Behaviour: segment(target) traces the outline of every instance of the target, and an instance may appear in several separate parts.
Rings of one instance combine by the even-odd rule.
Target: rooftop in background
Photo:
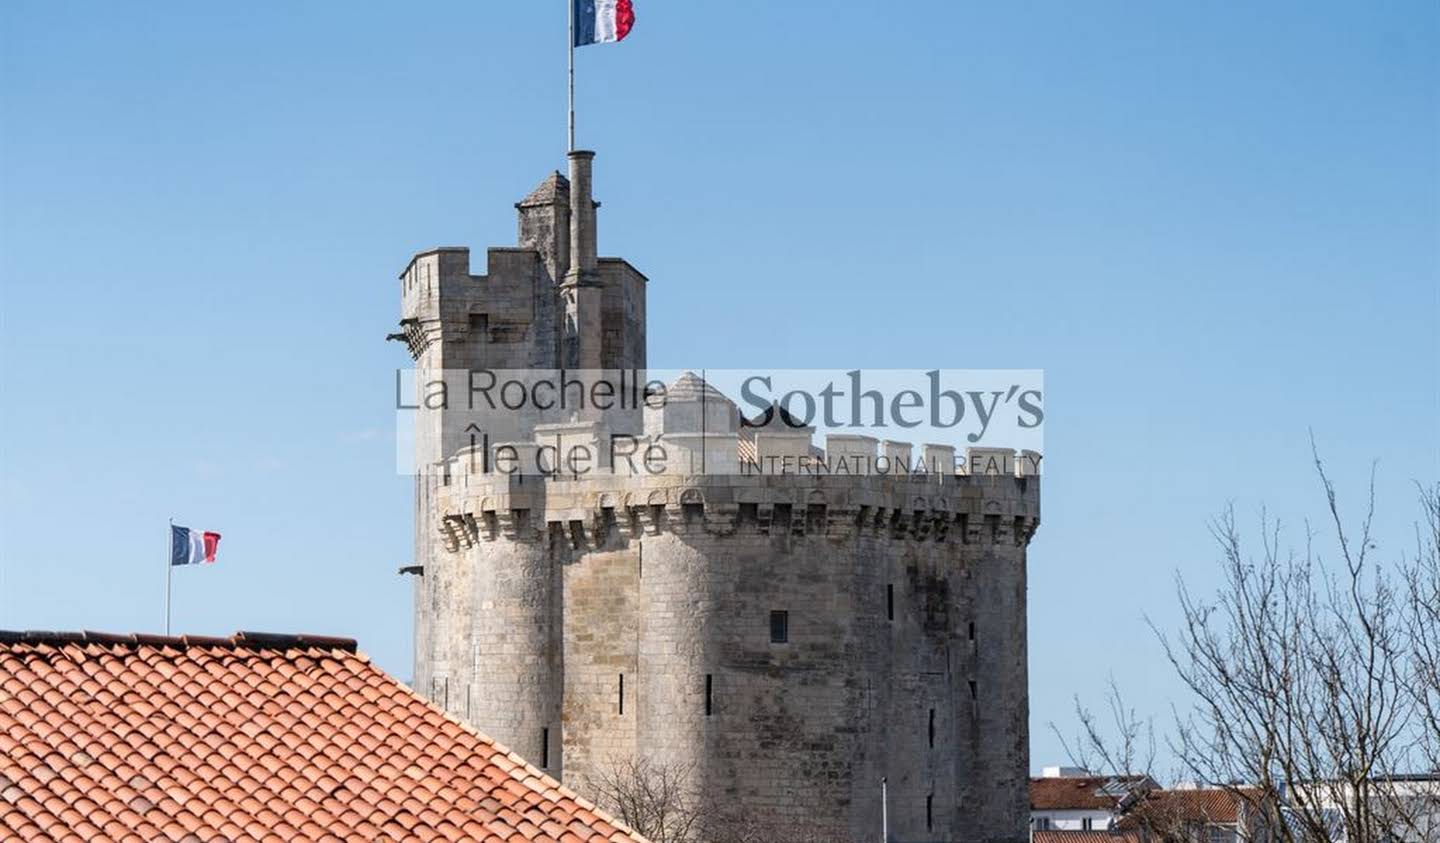
[[[537,841],[644,843],[602,812],[508,750],[450,718],[373,665],[349,639],[242,632],[227,638],[0,631],[0,829],[21,840],[263,839],[284,841],[407,839],[533,843]]]
[[[1031,843],[1142,843],[1143,837],[1138,831],[1111,831],[1099,830],[1095,831],[1073,830],[1036,830],[1032,832]]]
[[[1030,779],[1031,811],[1095,810],[1102,811],[1118,811],[1125,800],[1135,794],[1157,786],[1149,777],[1139,775],[1122,777],[1083,775],[1055,775]]]
[[[1124,828],[1137,828],[1148,825],[1165,827],[1176,824],[1210,824],[1231,825],[1239,822],[1247,800],[1256,805],[1261,797],[1260,790],[1253,788],[1204,788],[1190,787],[1185,789],[1153,790],[1122,819],[1120,825]]]

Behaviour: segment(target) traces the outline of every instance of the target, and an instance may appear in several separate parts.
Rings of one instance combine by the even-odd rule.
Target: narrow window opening
[[[542,729],[541,768],[548,769],[550,765],[549,760],[549,734],[550,730],[547,726]]]
[[[779,644],[788,643],[788,611],[772,611],[770,614],[770,637],[771,643]]]
[[[977,682],[974,680],[969,680],[969,690],[972,701],[978,700],[978,693]]]
[[[927,831],[933,830],[933,793],[926,796],[926,827]]]
[[[890,622],[894,620],[894,584],[887,584],[887,618]]]
[[[970,641],[976,641],[976,627],[973,621],[968,624],[968,636]]]
[[[481,339],[487,339],[486,335],[488,331],[488,314],[478,313],[473,313],[469,315],[469,325],[471,332]]]
[[[936,729],[936,711],[932,707],[929,711],[928,737],[929,747],[933,749],[935,745]]]
[[[618,677],[618,709],[619,715],[623,716],[625,712],[625,677],[622,672]]]
[[[705,714],[707,717],[713,715],[713,674],[706,674],[705,679]]]

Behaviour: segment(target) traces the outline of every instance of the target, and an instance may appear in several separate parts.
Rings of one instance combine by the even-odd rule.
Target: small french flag
[[[572,0],[574,7],[574,46],[578,47],[599,43],[612,43],[621,41],[630,33],[635,21],[632,0]]]
[[[171,524],[171,566],[181,566],[215,562],[221,534],[214,532],[203,532]]]

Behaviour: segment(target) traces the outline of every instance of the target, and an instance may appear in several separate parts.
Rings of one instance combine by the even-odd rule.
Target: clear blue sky
[[[1030,558],[1034,763],[1060,760],[1045,723],[1067,719],[1072,693],[1097,701],[1111,671],[1141,709],[1163,714],[1180,698],[1141,615],[1174,624],[1173,574],[1211,584],[1215,558],[1205,520],[1232,499],[1247,518],[1265,503],[1296,527],[1323,504],[1307,456],[1311,427],[1352,502],[1372,460],[1379,460],[1380,555],[1399,555],[1413,515],[1411,481],[1440,477],[1440,6],[1435,3],[855,3],[637,0],[639,23],[626,44],[581,51],[581,144],[596,149],[603,252],[626,256],[649,275],[650,360],[664,367],[1043,367],[1048,390],[1044,522]],[[177,572],[175,626],[197,634],[253,629],[353,634],[385,669],[410,676],[410,585],[394,572],[410,560],[411,481],[393,474],[391,380],[404,352],[382,340],[398,318],[397,272],[422,247],[513,243],[513,204],[564,157],[564,2],[346,3],[0,3],[0,458],[0,628],[155,630],[161,625],[166,518],[225,533],[218,566]]]

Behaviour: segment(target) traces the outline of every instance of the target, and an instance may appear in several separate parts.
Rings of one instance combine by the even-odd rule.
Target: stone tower
[[[877,455],[875,438],[829,435],[821,452],[806,429],[744,429],[734,403],[689,374],[668,386],[663,404],[608,415],[513,413],[514,427],[481,439],[464,414],[420,413],[416,433],[415,688],[585,794],[599,773],[635,758],[681,771],[711,806],[705,815],[710,840],[740,821],[778,841],[873,840],[880,834],[884,778],[891,840],[1018,843],[1028,837],[1026,549],[1039,517],[1039,477],[1024,472],[956,474],[953,449],[925,445],[925,456],[952,469],[924,475],[748,473],[734,469],[740,459],[792,454]],[[519,247],[489,249],[485,274],[471,275],[468,249],[437,249],[417,254],[402,274],[402,332],[421,384],[456,383],[473,370],[645,370],[645,277],[623,260],[597,257],[596,204],[591,197],[592,152],[574,152],[568,180],[556,172],[519,204]],[[627,433],[666,440],[665,472],[639,470],[632,460],[602,457],[588,471],[529,476],[501,471],[501,450],[530,454],[550,441],[598,446]],[[886,441],[885,453],[909,460],[910,446]]]

